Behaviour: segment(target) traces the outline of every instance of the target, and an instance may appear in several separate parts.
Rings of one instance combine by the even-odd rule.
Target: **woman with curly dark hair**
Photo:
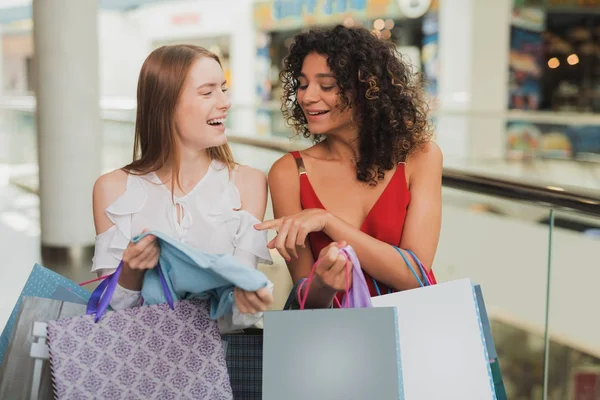
[[[361,263],[372,296],[417,287],[418,283],[403,259],[393,246],[412,251],[430,269],[437,248],[441,222],[441,191],[442,155],[438,146],[432,141],[422,86],[406,63],[401,58],[392,43],[380,40],[366,29],[338,26],[328,30],[313,30],[297,35],[284,64],[281,75],[283,86],[283,113],[289,124],[301,135],[314,137],[316,144],[305,151],[287,154],[274,164],[269,175],[275,219],[255,226],[258,230],[277,229],[277,235],[269,244],[269,248],[276,248],[286,260],[293,280],[296,284],[308,276],[314,261],[318,260],[314,282],[310,287],[306,306],[312,308],[330,307],[336,294],[346,288],[345,258],[338,251],[347,244],[353,247]]]

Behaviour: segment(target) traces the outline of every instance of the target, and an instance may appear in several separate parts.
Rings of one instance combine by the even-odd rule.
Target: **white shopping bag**
[[[491,400],[496,398],[485,340],[473,284],[468,278],[371,298],[374,307],[396,307],[403,379],[405,400],[428,400],[433,399],[456,400]]]

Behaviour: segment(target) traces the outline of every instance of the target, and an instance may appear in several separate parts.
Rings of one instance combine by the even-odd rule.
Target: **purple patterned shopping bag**
[[[56,399],[221,399],[228,400],[233,398],[224,352],[217,321],[210,319],[208,302],[197,299],[140,307],[123,310],[92,313],[100,301],[99,296],[93,295],[88,306],[88,315],[48,322],[48,337],[51,367]],[[111,296],[111,281],[98,290],[99,295]]]

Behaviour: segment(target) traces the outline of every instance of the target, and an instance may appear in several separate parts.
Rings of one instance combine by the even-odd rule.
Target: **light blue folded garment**
[[[191,247],[157,231],[150,231],[137,236],[132,239],[135,244],[147,235],[152,235],[157,238],[161,249],[159,264],[172,295],[173,299],[178,300],[197,298],[210,300],[210,311],[212,319],[218,319],[226,314],[231,314],[234,300],[233,293],[234,288],[238,287],[246,291],[255,291],[268,286],[269,282],[264,273],[243,264],[232,255],[208,253]],[[141,294],[145,304],[158,304],[167,302],[157,269],[146,271]]]

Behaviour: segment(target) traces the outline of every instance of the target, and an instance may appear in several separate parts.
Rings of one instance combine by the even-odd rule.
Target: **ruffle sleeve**
[[[126,191],[113,203],[105,210],[106,214],[114,225],[106,231],[96,236],[94,254],[91,271],[103,275],[111,273],[117,268],[128,245],[132,237],[131,228],[132,215],[140,211],[143,207],[147,199],[147,194],[141,183],[136,179],[130,179]]]

